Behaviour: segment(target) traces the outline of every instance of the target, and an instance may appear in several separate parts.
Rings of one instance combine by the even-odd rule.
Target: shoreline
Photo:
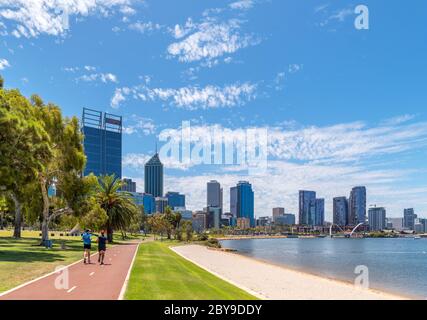
[[[176,253],[206,270],[251,293],[268,300],[405,300],[417,298],[377,289],[368,289],[358,288],[349,282],[294,269],[282,265],[232,252],[227,252],[216,250],[211,250],[205,247],[194,245],[188,245],[170,248]],[[236,270],[237,265],[240,269]]]
[[[264,264],[275,266],[282,269],[302,274],[303,275],[307,275],[323,279],[334,282],[340,283],[344,285],[354,287],[354,285],[351,281],[347,280],[334,278],[331,276],[323,275],[312,272],[308,270],[299,270],[291,266],[276,262],[254,257],[249,256],[241,253],[237,250],[231,251],[223,251],[228,253],[237,255],[237,256],[257,261]],[[394,292],[390,289],[372,288],[366,289],[375,293],[395,296],[403,300],[416,300],[421,298],[419,297],[407,294],[403,294]]]

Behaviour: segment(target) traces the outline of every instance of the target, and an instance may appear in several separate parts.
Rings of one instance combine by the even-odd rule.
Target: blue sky
[[[326,218],[331,221],[332,198],[349,194],[351,187],[362,184],[368,186],[368,203],[387,207],[389,216],[401,216],[404,208],[413,206],[419,215],[427,217],[427,124],[426,103],[427,4],[424,0],[402,1],[352,1],[214,0],[210,1],[182,0],[77,0],[69,1],[51,0],[0,0],[0,72],[6,79],[6,87],[19,87],[26,96],[36,93],[62,107],[65,114],[81,116],[82,108],[88,107],[121,115],[126,119],[123,152],[124,175],[135,179],[143,190],[143,164],[154,151],[157,136],[164,130],[177,133],[183,121],[189,121],[196,133],[206,132],[212,127],[230,129],[239,134],[248,128],[267,129],[269,134],[268,171],[261,175],[252,175],[238,166],[185,165],[166,160],[166,190],[186,192],[189,209],[200,209],[204,206],[207,180],[216,179],[223,183],[225,203],[228,207],[229,187],[241,180],[253,182],[257,216],[270,215],[272,207],[284,206],[288,212],[297,213],[297,191],[310,188],[326,199]],[[357,30],[353,24],[357,16],[353,11],[359,3],[369,7],[369,30]],[[69,22],[65,23],[63,11],[68,12]]]

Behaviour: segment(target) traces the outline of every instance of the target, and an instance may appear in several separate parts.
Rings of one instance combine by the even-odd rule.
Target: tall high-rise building
[[[404,228],[410,230],[414,230],[415,224],[415,220],[416,220],[418,216],[416,215],[414,209],[412,208],[408,208],[410,209],[404,209]]]
[[[237,184],[237,186],[230,189],[230,210],[234,218],[246,218],[250,223],[251,228],[256,226],[254,210],[254,193],[252,189],[252,185],[248,182],[242,181]]]
[[[185,199],[185,195],[181,194],[177,192],[168,192],[165,197],[168,199],[168,204],[172,209],[177,208],[185,208],[186,206]]]
[[[315,204],[315,226],[323,226],[325,221],[325,199],[321,198],[317,198]]]
[[[302,225],[314,225],[315,221],[315,212],[316,196],[316,192],[312,191],[304,191],[304,190],[299,192],[299,224]]]
[[[163,197],[163,181],[164,177],[163,170],[163,165],[160,160],[158,152],[145,164],[145,193],[151,194],[155,197]]]
[[[234,187],[230,188],[230,213],[231,213],[233,218],[236,219],[237,219],[237,210],[238,196],[237,187]]]
[[[348,225],[348,220],[347,222],[348,216],[348,199],[345,197],[337,197],[333,199],[333,222],[334,224],[342,227]]]
[[[82,127],[84,151],[87,159],[84,175],[86,176],[92,173],[97,176],[114,174],[116,178],[122,179],[122,117],[90,109],[83,108]]]
[[[349,200],[349,212],[348,225],[355,226],[361,223],[366,223],[366,206],[367,198],[366,187],[360,186],[362,187],[356,187],[352,189]]]
[[[121,191],[127,192],[136,193],[136,182],[132,181],[132,179],[129,179],[125,178],[124,180],[123,178],[124,186],[122,186]]]
[[[382,207],[373,207],[375,208],[370,208],[368,212],[368,218],[369,226],[371,231],[381,231],[387,229],[386,214],[386,209]]]
[[[215,181],[211,181],[207,183],[207,207],[216,207],[222,209],[223,207],[223,191],[219,182]]]

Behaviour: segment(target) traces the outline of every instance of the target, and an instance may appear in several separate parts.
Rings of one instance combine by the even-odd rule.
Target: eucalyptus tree
[[[8,195],[13,201],[15,214],[14,233],[14,237],[21,238],[22,209],[25,200],[32,196],[26,192],[26,186],[36,182],[39,172],[44,170],[46,161],[52,156],[52,151],[50,147],[50,138],[44,127],[40,122],[36,111],[28,100],[17,89],[9,90],[3,89],[3,79],[0,79],[0,177],[0,191]]]

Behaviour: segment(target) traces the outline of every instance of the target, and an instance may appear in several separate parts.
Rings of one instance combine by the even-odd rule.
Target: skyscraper
[[[207,183],[207,207],[214,207],[222,209],[223,205],[222,199],[222,195],[223,191],[222,191],[220,183],[216,181],[211,181]]]
[[[385,208],[381,207],[373,207],[375,208],[370,208],[368,212],[368,218],[369,226],[371,231],[381,231],[386,229],[387,228],[386,217],[386,212]]]
[[[299,192],[299,224],[302,225],[314,225],[315,221],[315,212],[316,196],[316,192],[312,191],[304,191],[304,190]]]
[[[163,197],[163,177],[164,179],[163,170],[163,165],[160,160],[157,152],[145,165],[145,193],[152,194],[155,198],[159,197]]]
[[[242,181],[237,184],[237,186],[230,189],[230,210],[234,218],[245,218],[249,220],[251,228],[256,226],[254,210],[254,193],[252,189],[252,185],[248,182]]]
[[[135,193],[136,191],[136,182],[133,182],[132,179],[126,179],[126,177],[123,181],[125,185],[123,187],[122,185],[121,191]]]
[[[349,212],[348,225],[355,226],[361,223],[366,223],[366,201],[367,203],[366,187],[354,187],[351,192],[349,202]]]
[[[324,219],[325,213],[324,215],[325,205],[325,199],[321,198],[317,198],[315,204],[315,226],[322,226],[324,225],[325,217]]]
[[[416,220],[418,216],[416,215],[414,209],[412,208],[408,208],[410,209],[404,209],[404,228],[410,230],[414,230],[415,224],[415,220]]]
[[[345,197],[338,197],[333,199],[333,222],[334,224],[342,227],[347,226],[348,222],[347,220],[348,218],[348,199]]]
[[[234,219],[237,219],[237,210],[238,196],[237,187],[234,187],[230,188],[230,211]]]
[[[122,117],[90,109],[84,108],[82,122],[82,132],[84,136],[84,151],[87,158],[86,166],[83,174],[86,176],[92,173],[97,176],[114,174],[116,178],[122,179]]]

